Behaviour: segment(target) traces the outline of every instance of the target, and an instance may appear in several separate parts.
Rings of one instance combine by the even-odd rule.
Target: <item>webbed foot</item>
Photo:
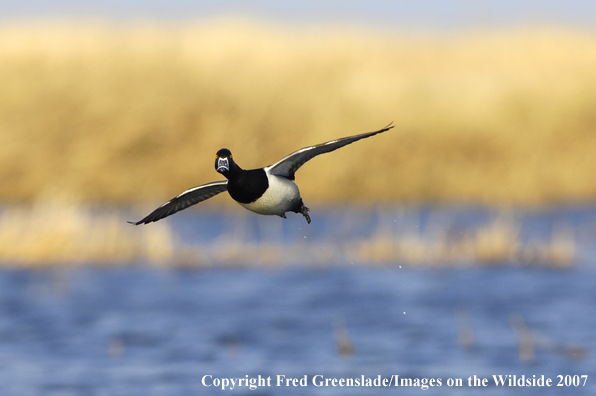
[[[300,209],[300,213],[304,216],[308,224],[312,223],[310,217],[308,213],[309,209],[303,204],[302,204]]]

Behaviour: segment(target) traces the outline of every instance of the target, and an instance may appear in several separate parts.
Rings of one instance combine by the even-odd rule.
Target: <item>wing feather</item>
[[[227,191],[227,180],[214,182],[191,188],[185,191],[156,209],[143,219],[137,222],[127,222],[134,225],[146,224],[157,221],[189,207],[193,205],[208,199],[222,192]]]
[[[386,131],[394,127],[390,123],[388,126],[380,130],[342,138],[330,141],[320,144],[303,148],[288,155],[276,163],[265,168],[273,175],[285,177],[294,181],[296,171],[303,165],[311,159],[318,155],[330,152],[362,139],[367,138]]]

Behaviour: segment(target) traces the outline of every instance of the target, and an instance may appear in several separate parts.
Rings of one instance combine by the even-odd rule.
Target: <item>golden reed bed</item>
[[[241,241],[224,249],[231,257],[215,257],[213,251],[179,250],[168,221],[143,228],[127,227],[120,211],[99,212],[87,209],[87,203],[139,205],[138,216],[189,187],[221,178],[213,169],[214,153],[223,146],[233,150],[237,161],[246,168],[265,166],[298,148],[347,135],[378,129],[393,121],[395,130],[316,159],[296,174],[306,205],[345,203],[469,202],[501,205],[564,202],[593,202],[596,198],[596,32],[544,29],[423,34],[355,29],[287,27],[233,19],[174,26],[162,24],[113,25],[94,22],[26,22],[0,25],[0,203],[0,263],[21,265],[76,264],[87,262],[119,263],[140,260],[198,265],[205,260],[235,263],[235,257],[252,257],[252,261],[273,263],[281,252],[301,246],[253,246]],[[497,223],[468,238],[446,245],[442,238],[429,244],[413,237],[388,237],[382,233],[369,239],[328,247],[336,252],[318,261],[328,262],[339,256],[361,262],[499,262],[511,259],[567,266],[574,257],[574,240],[555,238],[549,247],[521,247],[514,228]],[[229,205],[233,201],[223,195],[201,205]]]
[[[393,121],[397,127],[388,133],[320,158],[306,165],[297,175],[306,204],[324,201],[434,202],[439,201],[534,204],[563,201],[593,201],[596,197],[594,158],[596,151],[596,33],[546,29],[423,34],[326,28],[283,27],[238,20],[221,20],[177,26],[139,24],[127,26],[82,22],[25,22],[0,26],[0,200],[5,202],[60,197],[82,201],[157,204],[191,186],[221,178],[213,169],[213,155],[221,146],[231,149],[242,166],[249,168],[270,164],[297,148],[342,136],[378,129]],[[230,199],[218,198],[211,204],[229,203]]]

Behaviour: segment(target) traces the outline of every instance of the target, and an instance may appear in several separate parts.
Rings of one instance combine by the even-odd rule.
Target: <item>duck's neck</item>
[[[230,170],[222,173],[228,180],[230,180],[234,178],[237,178],[246,171],[241,168],[234,162],[230,162]]]

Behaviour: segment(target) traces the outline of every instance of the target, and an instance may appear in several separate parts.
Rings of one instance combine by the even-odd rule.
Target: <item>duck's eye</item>
[[[231,155],[230,153],[229,158],[233,158],[232,153]]]

